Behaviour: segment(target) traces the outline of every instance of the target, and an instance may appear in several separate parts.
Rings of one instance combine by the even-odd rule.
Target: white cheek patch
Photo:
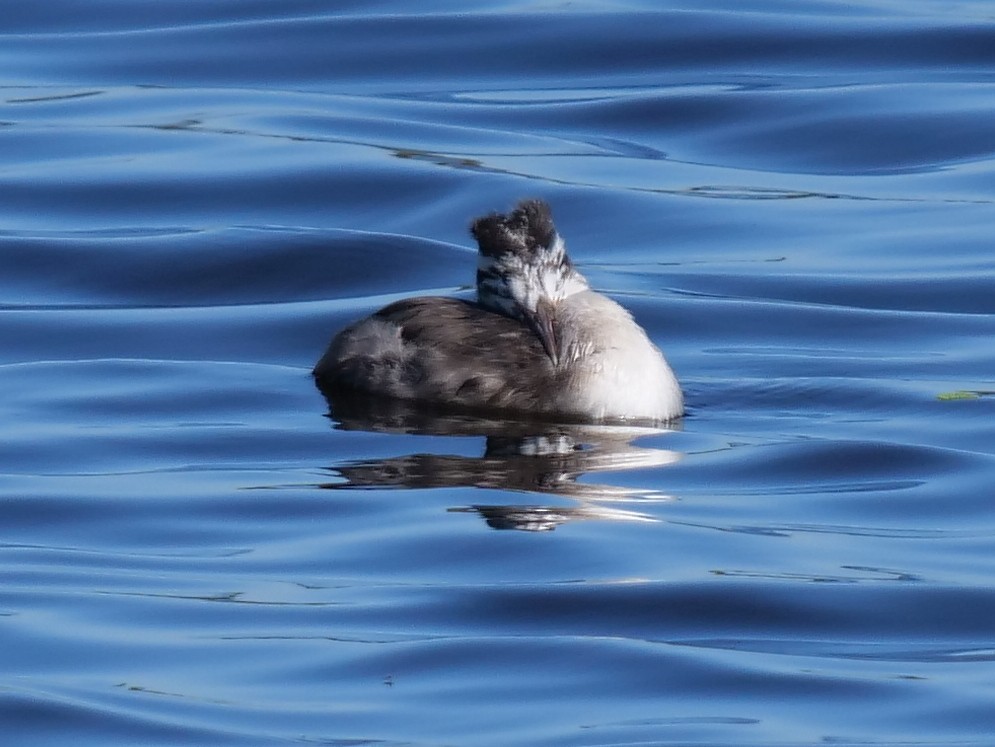
[[[515,317],[522,312],[534,312],[542,301],[556,303],[574,294],[588,289],[588,285],[584,279],[570,264],[565,255],[565,243],[557,233],[549,247],[541,247],[528,256],[510,253],[495,257],[478,254],[478,295],[489,306],[499,309]]]
[[[565,247],[565,243],[561,236],[557,233],[552,245],[548,250],[549,254],[561,261],[566,252]]]
[[[538,300],[538,295],[533,285],[527,279],[517,276],[510,279],[508,283],[508,290],[512,299],[515,299],[521,306],[530,311],[534,311]]]
[[[590,286],[584,278],[577,272],[573,271],[563,280],[562,289],[562,297],[566,298],[580,292],[588,290]]]
[[[536,287],[542,297],[555,301],[560,301],[578,292],[587,290],[589,286],[583,278],[572,268],[561,265],[555,266],[545,266],[539,269],[535,278]]]

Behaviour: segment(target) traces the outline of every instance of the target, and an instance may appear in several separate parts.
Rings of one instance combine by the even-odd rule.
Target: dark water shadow
[[[572,520],[657,521],[647,514],[606,504],[618,502],[667,502],[673,498],[652,487],[635,487],[584,482],[585,475],[660,467],[680,461],[682,454],[671,450],[635,445],[636,438],[678,431],[680,425],[603,425],[554,423],[441,411],[402,401],[333,391],[323,391],[336,429],[427,436],[483,437],[484,445],[480,456],[428,452],[347,462],[329,468],[340,480],[321,484],[322,488],[337,490],[372,488],[424,489],[429,488],[472,488],[509,491],[567,499],[568,503],[475,504],[450,508],[451,513],[478,513],[491,528],[547,531]]]

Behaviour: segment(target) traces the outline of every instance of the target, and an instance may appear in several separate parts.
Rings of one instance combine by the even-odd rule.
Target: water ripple
[[[349,2],[63,2],[7,4],[0,40],[0,418],[0,563],[0,719],[10,742],[93,745],[264,744],[552,746],[610,744],[981,744],[995,729],[991,704],[995,443],[991,235],[995,144],[991,121],[995,52],[990,3],[707,0],[692,9],[643,1],[554,4]],[[475,269],[469,220],[531,195],[550,200],[576,266],[629,310],[671,360],[685,389],[689,415],[674,429],[616,429],[430,416],[396,403],[325,400],[308,373],[336,329],[392,300],[416,294],[471,295]]]

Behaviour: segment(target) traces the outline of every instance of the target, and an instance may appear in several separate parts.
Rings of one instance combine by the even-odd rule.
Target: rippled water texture
[[[0,714],[4,743],[40,745],[649,745],[989,745],[995,732],[995,126],[995,16],[990,3],[918,0],[499,3],[298,1],[59,2],[6,4],[0,36],[0,485]],[[667,354],[686,390],[689,414],[671,429],[560,426],[429,415],[393,404],[325,402],[309,372],[335,330],[395,298],[428,293],[468,295],[475,266],[468,221],[526,196],[548,199],[579,269],[631,311]]]

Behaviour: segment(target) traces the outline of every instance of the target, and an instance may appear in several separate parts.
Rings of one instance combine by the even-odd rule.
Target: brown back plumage
[[[544,396],[545,386],[552,385],[554,370],[541,344],[532,331],[519,321],[484,309],[478,303],[445,297],[419,297],[396,302],[341,332],[315,372],[321,386],[375,393],[391,393],[402,398],[447,404],[460,410],[493,409],[535,411]],[[394,354],[371,348],[362,341],[372,324],[390,325],[399,332],[402,349],[412,354]],[[537,380],[537,371],[545,374]]]

